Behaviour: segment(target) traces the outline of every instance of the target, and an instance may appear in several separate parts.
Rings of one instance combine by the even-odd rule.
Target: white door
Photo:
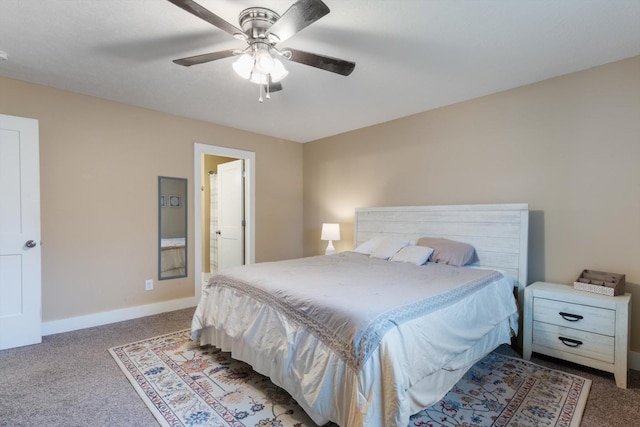
[[[0,350],[15,347],[33,344],[41,342],[41,279],[39,149],[38,120],[0,115],[0,321]]]
[[[243,169],[244,161],[241,159],[217,165],[218,199],[218,270],[244,264],[244,186]]]

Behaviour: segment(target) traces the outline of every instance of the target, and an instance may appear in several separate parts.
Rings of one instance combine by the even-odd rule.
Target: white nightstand
[[[629,294],[611,297],[574,289],[573,286],[542,282],[536,282],[525,288],[523,332],[523,357],[529,360],[533,351],[609,372],[614,373],[617,387],[627,388],[628,352],[628,342],[631,300]]]

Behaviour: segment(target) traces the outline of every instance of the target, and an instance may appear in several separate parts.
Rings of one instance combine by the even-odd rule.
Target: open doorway
[[[210,192],[212,182],[210,172],[216,172],[218,164],[223,164],[244,163],[243,195],[244,225],[242,232],[242,246],[244,247],[243,262],[247,264],[255,262],[255,231],[254,227],[255,206],[255,153],[227,148],[196,143],[194,147],[194,220],[195,236],[194,240],[195,280],[195,295],[199,297],[203,282],[208,276],[211,269],[210,263],[212,246],[211,241],[211,214]]]

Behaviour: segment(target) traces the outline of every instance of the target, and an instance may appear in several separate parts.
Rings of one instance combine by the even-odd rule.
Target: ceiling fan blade
[[[227,50],[209,53],[194,56],[173,60],[173,62],[179,65],[188,66],[200,64],[212,61],[229,57],[234,55],[237,50],[231,49]]]
[[[353,62],[344,60],[337,58],[287,48],[282,50],[283,53],[292,52],[289,60],[321,69],[331,72],[346,76],[350,75],[354,69],[356,64]]]
[[[306,27],[329,13],[329,8],[320,0],[298,0],[268,29],[266,35],[274,35],[277,39],[273,42],[281,42],[289,38]]]
[[[232,35],[243,34],[243,31],[221,18],[214,14],[210,11],[192,0],[167,0],[175,5],[196,16]]]

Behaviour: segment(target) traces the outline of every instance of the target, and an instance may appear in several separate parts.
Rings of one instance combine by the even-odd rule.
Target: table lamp
[[[325,254],[326,255],[332,254],[336,252],[333,244],[333,240],[340,240],[340,231],[339,224],[335,223],[324,223],[322,227],[321,240],[328,240],[329,242],[326,249]]]

